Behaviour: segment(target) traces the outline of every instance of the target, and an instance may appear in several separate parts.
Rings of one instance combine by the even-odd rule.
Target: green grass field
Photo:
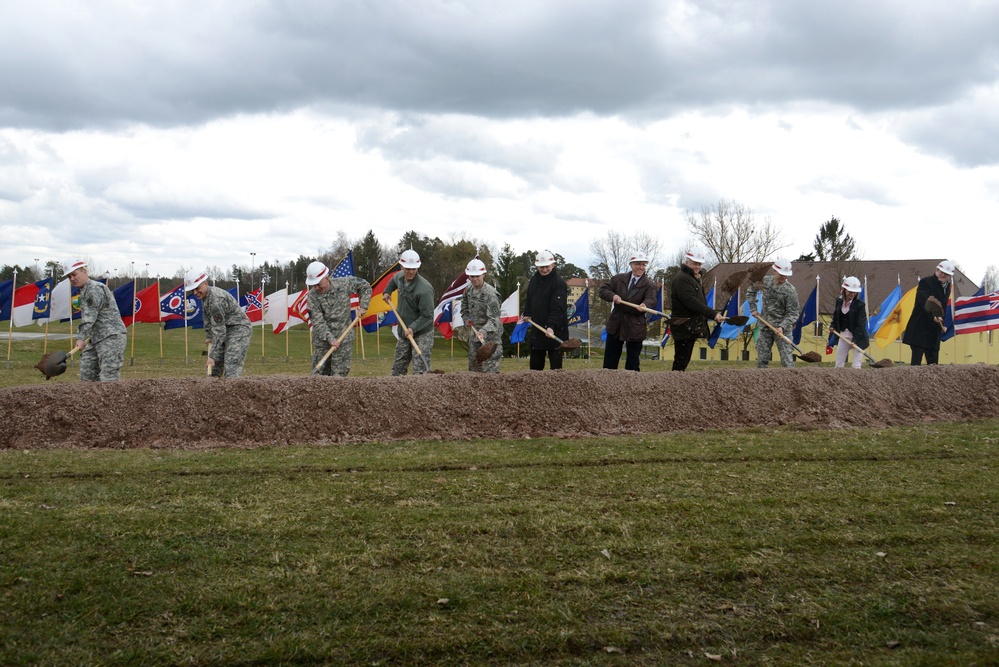
[[[759,431],[583,440],[494,441],[201,451],[0,451],[0,664],[478,665],[607,665],[722,664],[984,665],[999,662],[999,493],[996,458],[999,420],[980,423],[833,433]]]

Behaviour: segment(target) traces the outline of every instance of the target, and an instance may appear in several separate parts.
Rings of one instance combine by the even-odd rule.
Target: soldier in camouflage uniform
[[[760,316],[756,311],[757,293],[762,290],[762,314],[764,319],[786,337],[791,330],[799,315],[799,304],[796,290],[787,278],[793,274],[790,260],[781,258],[775,261],[773,266],[774,274],[764,277],[762,288],[754,284],[749,287],[747,295],[753,317]],[[794,368],[793,347],[787,342],[776,336],[770,328],[761,323],[758,327],[758,335],[756,347],[758,357],[757,364],[759,368],[767,367],[772,357],[772,345],[776,342],[783,368]]]
[[[79,289],[80,317],[76,347],[82,351],[80,357],[80,381],[85,382],[106,382],[119,380],[127,341],[126,330],[112,292],[105,284],[89,279],[86,263],[80,259],[68,264],[62,277],[68,277],[71,285]]]
[[[207,284],[207,273],[193,269],[187,275],[184,288],[203,301],[203,316],[206,335],[206,344],[210,347],[207,363],[213,377],[237,378],[242,374],[252,332],[252,326],[247,316],[233,296],[227,291]]]
[[[406,375],[411,361],[413,368],[413,375],[429,373],[434,334],[434,297],[432,285],[417,273],[421,263],[418,253],[411,249],[402,253],[399,262],[403,270],[394,275],[385,288],[382,295],[385,302],[391,302],[391,294],[398,290],[398,312],[408,328],[405,332],[400,329],[391,376]],[[411,334],[423,354],[417,355],[406,334]]]
[[[471,284],[464,290],[459,302],[461,317],[469,328],[468,357],[468,370],[489,373],[499,373],[499,364],[502,353],[502,336],[503,330],[500,312],[501,305],[498,293],[493,286],[485,283],[484,279],[486,268],[483,262],[474,258],[468,264],[465,271]],[[477,352],[483,344],[494,341],[497,345],[494,354],[480,364],[475,361]],[[478,333],[478,336],[470,330],[472,325]]]
[[[355,276],[331,278],[329,269],[321,262],[316,261],[307,266],[306,283],[310,288],[307,296],[313,346],[312,367],[315,367],[332,346],[335,350],[319,369],[318,374],[346,377],[350,371],[354,334],[353,327],[341,343],[336,340],[351,323],[351,295],[357,293],[360,299],[358,317],[367,310],[372,292],[371,284]]]

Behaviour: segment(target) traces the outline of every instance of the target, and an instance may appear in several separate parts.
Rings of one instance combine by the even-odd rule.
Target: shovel
[[[415,351],[418,353],[423,360],[424,364],[429,368],[429,363],[426,359],[417,343],[412,335],[407,333],[407,337]],[[387,302],[397,319],[399,325],[408,331],[409,327],[405,323],[399,314],[395,306],[390,299]]]
[[[70,352],[60,351],[51,352],[44,355],[35,366],[45,377],[46,381],[65,372],[67,368],[67,361],[77,352],[81,349],[74,346]]]
[[[481,344],[475,355],[475,363],[480,364],[490,358],[495,352],[497,345],[495,342],[490,342],[486,343],[482,341],[479,333],[474,326],[470,324],[469,326],[474,335],[479,339]]]
[[[580,339],[571,339],[564,341],[553,334],[549,334],[545,328],[537,324],[532,320],[523,320],[528,322],[533,326],[537,328],[541,331],[548,337],[559,343],[559,351],[568,351],[578,349],[582,343]]]
[[[335,348],[332,344],[329,349],[311,371],[310,376],[318,373],[321,368],[333,353]],[[354,326],[356,326],[356,321],[351,321],[348,325],[338,337],[335,342],[339,346]]]
[[[931,296],[927,298],[925,309],[935,318],[939,317],[941,320],[945,317],[944,308],[940,301],[935,296]],[[939,325],[942,331],[946,331],[946,325],[941,321]]]
[[[739,316],[723,317],[723,321],[733,326],[745,326],[748,322],[748,316],[737,315]]]
[[[835,335],[849,344],[854,350],[862,355],[869,360],[870,364],[873,368],[884,368],[893,366],[892,360],[888,359],[884,359],[880,361],[876,361],[871,355],[857,345],[851,340],[844,338],[839,332],[831,328],[830,329]]]
[[[646,307],[646,312],[660,315],[664,320],[668,326],[679,325],[686,322],[690,319],[686,317],[678,317],[674,318],[662,311]],[[622,300],[620,303],[639,310],[639,305],[634,303]]]
[[[821,356],[817,353],[813,351],[805,353],[786,336],[778,332],[775,327],[757,314],[755,317],[762,323],[772,330],[774,334],[778,336],[792,347],[798,354],[794,355],[800,360],[811,363],[821,362]]]

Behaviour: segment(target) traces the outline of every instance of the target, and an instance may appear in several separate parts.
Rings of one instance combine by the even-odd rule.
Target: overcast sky
[[[447,239],[457,234],[521,251],[548,248],[582,267],[592,263],[588,244],[612,231],[654,233],[671,252],[689,243],[684,214],[725,199],[738,201],[783,230],[790,259],[808,251],[821,223],[836,215],[867,260],[953,257],[975,283],[999,257],[999,3],[970,0],[651,1],[647,0],[366,1],[300,0],[131,2],[6,0],[0,4],[0,265],[88,256],[102,267],[172,275],[180,268],[218,266],[292,260],[330,246],[340,229],[356,239],[372,228],[381,242],[394,246],[407,230]]]

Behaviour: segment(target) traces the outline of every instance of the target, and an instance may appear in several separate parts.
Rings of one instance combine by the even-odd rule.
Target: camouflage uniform
[[[467,287],[460,298],[460,313],[463,322],[472,321],[477,331],[482,334],[486,342],[497,342],[496,350],[490,358],[480,363],[475,362],[476,354],[482,345],[474,334],[469,329],[468,358],[468,370],[489,373],[499,373],[499,363],[502,356],[502,338],[503,328],[500,314],[501,304],[496,288],[485,282],[480,290],[471,285]]]
[[[360,298],[359,313],[363,313],[367,310],[373,290],[367,281],[356,277],[345,277],[341,278],[330,278],[330,288],[321,294],[312,286],[307,295],[313,347],[312,369],[317,365],[330,348],[333,341],[347,328],[351,321],[350,296],[356,292]],[[346,377],[350,369],[353,344],[355,334],[352,328],[339,347],[323,364],[318,373],[322,375],[333,375]]]
[[[435,305],[432,285],[418,273],[411,283],[406,282],[403,272],[399,271],[386,285],[384,294],[388,295],[398,290],[398,314],[413,332],[415,341],[424,356],[417,355],[408,339],[400,334],[391,373],[392,376],[407,374],[409,363],[412,362],[414,376],[429,372],[434,335],[433,319]]]
[[[80,355],[80,380],[84,382],[106,382],[119,380],[123,361],[127,338],[126,330],[112,292],[106,285],[94,280],[89,280],[81,289],[79,297],[81,311],[78,332],[79,338],[90,340]]]
[[[203,315],[207,339],[210,343],[210,355],[214,362],[212,377],[236,378],[242,374],[252,332],[252,325],[234,297],[227,291],[210,285],[203,301]]]
[[[799,313],[799,304],[796,291],[789,280],[777,286],[774,274],[764,277],[762,291],[763,295],[761,316],[775,328],[782,328],[786,336],[790,335]],[[758,326],[758,335],[756,347],[758,357],[757,364],[759,368],[767,367],[772,357],[772,346],[776,341],[782,366],[788,368],[794,367],[794,349],[790,344],[779,338],[769,327],[761,323]],[[754,285],[749,288],[747,295],[750,304],[756,304],[758,288]]]

